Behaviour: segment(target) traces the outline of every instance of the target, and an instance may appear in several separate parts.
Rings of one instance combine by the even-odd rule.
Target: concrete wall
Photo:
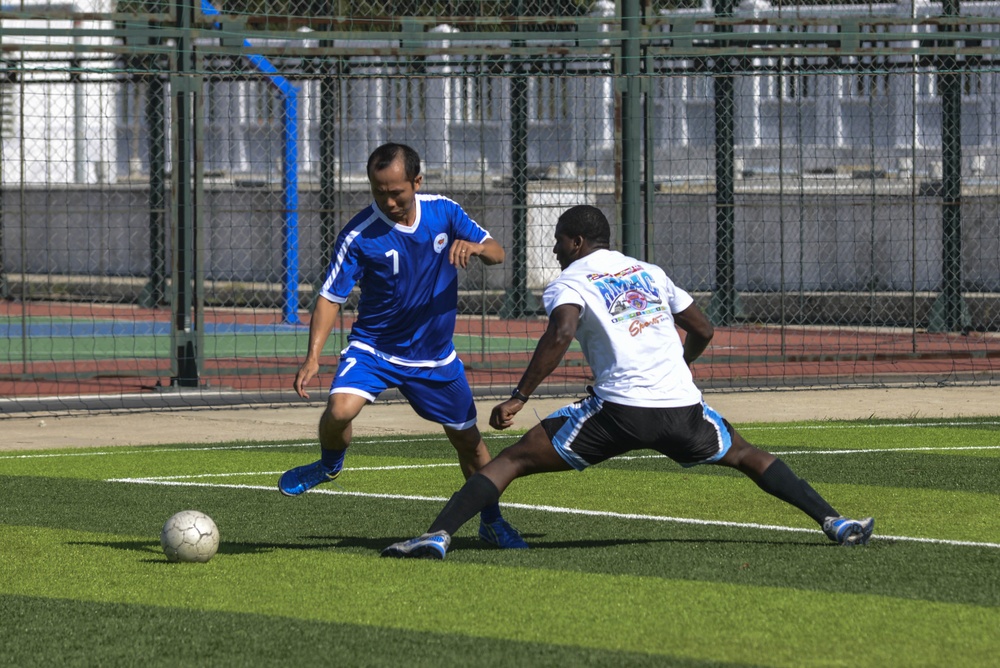
[[[860,321],[872,321],[872,295],[879,295],[878,319],[896,324],[910,318],[912,294],[934,295],[941,282],[941,198],[928,194],[910,198],[906,184],[849,179],[809,184],[809,190],[786,184],[782,193],[773,180],[748,178],[739,181],[736,200],[736,280],[747,316],[767,320],[777,311],[775,294],[795,295],[804,320],[849,319],[853,309]],[[130,285],[142,285],[150,270],[148,193],[142,183],[99,187],[7,189],[3,194],[3,272],[46,277],[28,292],[38,298],[52,297],[45,290],[105,291],[129,302]],[[279,189],[270,185],[243,187],[228,184],[205,186],[204,264],[208,299],[262,305],[280,294],[283,260]],[[710,292],[715,284],[715,200],[707,183],[663,187],[653,196],[651,259],[662,265],[679,285],[693,292]],[[503,183],[453,184],[438,188],[430,173],[424,191],[442,193],[456,200],[509,251],[505,265],[462,272],[460,288],[469,294],[469,309],[495,311],[513,282],[512,232],[513,206],[508,187]],[[551,250],[555,219],[568,205],[586,202],[601,207],[609,216],[617,239],[617,204],[611,183],[530,181],[527,256],[528,289],[537,294],[558,271]],[[971,186],[963,196],[963,272],[965,288],[969,293],[1000,293],[1000,192]],[[305,294],[321,279],[329,259],[322,255],[318,191],[307,186],[300,195],[300,283]],[[371,200],[365,183],[345,182],[337,197],[336,230]],[[979,327],[998,327],[986,306]],[[169,234],[166,240],[168,276],[171,254]]]
[[[736,193],[736,259],[738,288],[751,291],[796,290],[935,290],[939,284],[941,263],[940,200],[932,196],[909,197],[897,189],[871,197],[871,186],[852,181],[800,196],[792,184],[783,195],[775,192],[774,184],[744,180]],[[6,271],[66,275],[141,276],[149,274],[148,195],[142,183],[100,187],[6,189],[3,194],[3,265]],[[282,276],[281,192],[273,186],[241,187],[208,185],[205,190],[204,219],[205,273],[208,280],[275,281]],[[651,258],[667,267],[678,283],[694,290],[710,289],[714,281],[715,243],[715,196],[704,187],[662,189],[653,196]],[[592,203],[602,208],[616,224],[617,206],[611,188],[572,182],[533,181],[529,187],[528,258],[531,287],[542,288],[557,267],[550,255],[555,217],[573,203]],[[1000,192],[970,193],[963,196],[963,259],[966,287],[976,291],[1000,291]],[[503,188],[463,186],[436,189],[431,181],[424,188],[453,198],[509,249],[513,211],[511,197]],[[300,271],[304,281],[320,277],[329,258],[322,257],[318,192],[303,188],[300,212]],[[337,195],[337,230],[371,200],[367,189],[352,183]],[[509,261],[506,270],[480,279],[470,273],[468,288],[501,289],[510,282]]]

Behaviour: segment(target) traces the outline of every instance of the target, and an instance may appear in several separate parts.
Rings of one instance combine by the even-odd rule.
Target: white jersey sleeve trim
[[[346,303],[347,299],[346,297],[341,297],[327,293],[321,293],[319,296],[323,298],[332,303],[340,305]]]
[[[345,237],[342,243],[336,250],[336,255],[334,259],[330,270],[320,290],[320,294],[335,303],[344,303],[348,296],[340,297],[330,291],[337,277],[341,271],[348,252],[351,245],[358,236],[369,226],[379,219],[378,214],[374,213],[373,215],[361,223]]]

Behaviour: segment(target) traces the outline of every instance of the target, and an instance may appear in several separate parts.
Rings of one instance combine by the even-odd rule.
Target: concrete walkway
[[[101,414],[61,417],[13,417],[0,419],[0,450],[30,450],[35,449],[181,443],[211,443],[234,440],[314,440],[322,404],[313,401],[304,405],[278,408],[212,408],[119,414]],[[741,423],[822,419],[929,418],[1000,416],[1000,387],[945,387],[941,388],[807,390],[748,392],[705,392],[707,402],[738,427]],[[354,433],[360,436],[392,436],[437,432],[439,427],[416,416],[407,404],[377,404],[367,407],[355,422]],[[514,427],[528,429],[548,414],[571,400],[539,398],[530,400]],[[478,402],[480,427],[485,434],[493,431],[486,423],[496,400]]]

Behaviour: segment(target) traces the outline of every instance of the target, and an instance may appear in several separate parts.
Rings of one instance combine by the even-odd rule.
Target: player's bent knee
[[[321,429],[327,429],[342,430],[348,427],[357,415],[357,412],[340,409],[332,409],[328,407],[321,417]]]
[[[718,464],[735,468],[739,468],[745,458],[750,454],[757,449],[741,438],[734,438],[730,448],[722,458],[718,460]]]
[[[776,459],[773,455],[751,444],[741,438],[734,440],[731,448],[718,463],[738,470],[749,475],[760,475]]]
[[[351,423],[368,403],[366,398],[356,395],[344,393],[337,393],[331,395],[321,420],[331,427],[343,428]]]

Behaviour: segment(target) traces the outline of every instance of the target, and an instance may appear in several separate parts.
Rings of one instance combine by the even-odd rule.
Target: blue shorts
[[[336,375],[331,386],[330,393],[348,393],[361,396],[373,403],[382,391],[397,387],[420,417],[456,430],[463,430],[473,427],[476,423],[477,413],[471,390],[466,379],[463,364],[458,357],[444,366],[428,368],[398,365],[355,347],[349,347],[342,352]]]
[[[732,426],[720,415],[704,403],[675,408],[632,407],[604,401],[594,395],[562,408],[544,419],[541,423],[557,452],[569,465],[579,470],[636,449],[653,449],[686,467],[716,462],[724,456],[732,444]]]

